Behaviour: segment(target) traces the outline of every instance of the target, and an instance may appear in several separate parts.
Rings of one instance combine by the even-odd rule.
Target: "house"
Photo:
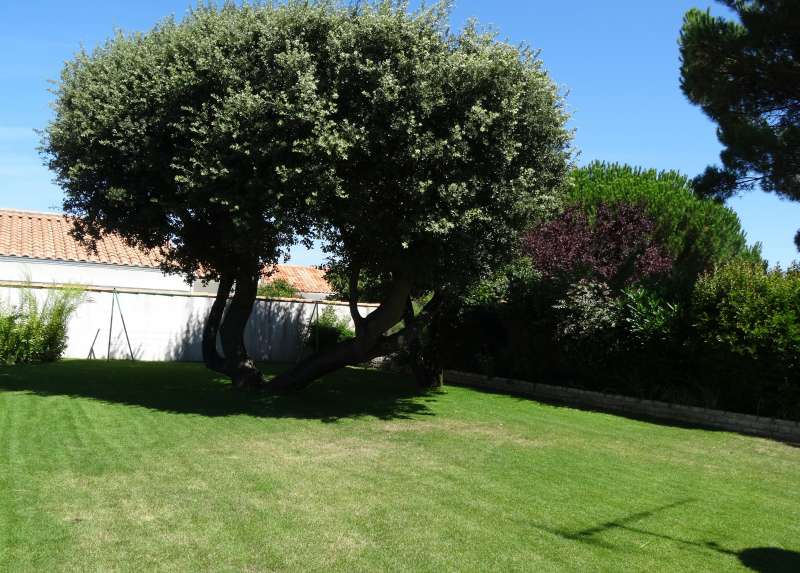
[[[322,300],[326,299],[331,295],[333,290],[331,286],[325,278],[324,271],[315,267],[295,265],[277,265],[262,282],[269,282],[279,280],[284,280],[296,288],[299,292],[302,298],[312,300]]]
[[[215,284],[203,285],[199,282],[190,286],[179,275],[165,275],[160,269],[157,255],[130,247],[117,235],[107,235],[97,243],[97,252],[91,252],[70,235],[71,223],[67,217],[60,214],[0,209],[0,284],[10,284],[28,281],[34,284],[65,284],[72,283],[101,288],[112,288],[141,292],[155,292],[181,294],[216,292]],[[294,265],[278,265],[264,280],[285,279],[300,292],[302,298],[317,300],[326,298],[332,291],[321,269]]]

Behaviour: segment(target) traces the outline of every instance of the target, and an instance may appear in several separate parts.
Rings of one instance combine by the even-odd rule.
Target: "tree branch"
[[[202,354],[205,365],[210,369],[223,374],[227,374],[224,358],[217,352],[217,339],[225,308],[227,304],[233,284],[233,276],[227,274],[220,277],[218,289],[215,299],[210,311],[203,329],[202,346]]]
[[[359,292],[358,283],[361,269],[359,264],[354,264],[350,272],[348,295],[350,313],[354,323],[357,336],[363,326],[365,318],[362,316],[358,307],[358,298]]]

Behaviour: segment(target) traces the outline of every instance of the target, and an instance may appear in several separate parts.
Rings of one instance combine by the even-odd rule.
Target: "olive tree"
[[[257,384],[262,380],[244,348],[243,335],[262,272],[309,230],[308,199],[334,181],[330,157],[342,154],[335,117],[336,101],[329,88],[319,85],[318,68],[329,66],[320,49],[333,36],[333,29],[347,14],[324,7],[298,2],[279,7],[254,6],[195,9],[180,23],[168,19],[146,34],[127,36],[119,34],[91,53],[81,52],[65,65],[55,95],[55,116],[46,131],[42,149],[65,194],[64,210],[75,217],[74,235],[89,244],[107,232],[119,234],[132,246],[160,251],[164,271],[184,274],[189,281],[219,279],[220,288],[204,329],[203,350],[207,366],[230,375],[237,385]],[[220,329],[224,358],[217,353],[216,340]]]
[[[180,23],[168,20],[144,35],[117,36],[90,54],[82,53],[66,65],[57,92],[55,118],[48,128],[43,148],[66,194],[65,210],[76,217],[75,235],[90,243],[106,232],[118,233],[133,245],[162,252],[164,270],[221,281],[204,333],[204,356],[209,367],[228,373],[239,386],[263,383],[243,345],[243,330],[252,307],[260,274],[296,241],[323,238],[333,263],[356,286],[362,274],[380,278],[382,304],[368,316],[358,314],[358,288],[349,289],[356,337],[311,357],[269,384],[276,392],[296,389],[327,372],[380,355],[418,339],[426,320],[432,320],[442,303],[513,254],[531,209],[561,186],[569,161],[569,135],[561,99],[533,50],[509,45],[471,25],[457,34],[447,29],[447,2],[411,13],[404,2],[344,3],[291,1],[195,10]],[[411,300],[427,293],[431,301],[415,313]],[[216,353],[217,330],[221,335],[224,357]]]
[[[569,163],[569,140],[562,100],[534,51],[504,43],[472,24],[457,34],[446,31],[443,12],[427,12],[416,16],[386,4],[362,10],[335,38],[334,64],[325,77],[338,97],[335,115],[348,145],[335,167],[339,188],[329,188],[313,197],[313,217],[323,236],[338,276],[346,276],[356,336],[302,362],[272,382],[278,389],[300,387],[332,370],[389,353],[401,346],[418,346],[422,331],[434,327],[447,302],[509,260],[517,250],[520,234],[536,210],[561,188]],[[360,315],[357,304],[362,276],[380,285],[381,305],[368,316]],[[417,370],[426,385],[440,381],[438,364]],[[415,311],[412,301],[425,295],[428,303]],[[428,358],[436,359],[436,349],[428,347]]]

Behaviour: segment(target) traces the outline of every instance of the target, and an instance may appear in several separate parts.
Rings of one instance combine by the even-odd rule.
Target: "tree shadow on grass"
[[[713,541],[694,541],[651,531],[633,524],[654,515],[696,501],[691,499],[684,499],[649,510],[637,512],[587,528],[576,531],[571,531],[535,526],[539,529],[566,539],[610,549],[614,549],[614,545],[598,537],[608,531],[619,530],[656,539],[664,540],[684,546],[704,551],[710,551],[737,558],[742,565],[758,573],[800,573],[800,553],[780,548],[770,547],[747,548],[739,551],[728,549]],[[680,570],[680,565],[676,564],[675,570]]]
[[[469,388],[474,391],[489,394],[510,396],[519,401],[543,404],[556,408],[564,408],[612,415],[616,417],[668,427],[715,432],[733,433],[745,436],[759,437],[782,443],[793,448],[800,448],[800,442],[773,436],[766,436],[756,432],[750,433],[721,428],[699,422],[691,422],[624,411],[617,408],[594,405],[538,396],[530,396],[523,393],[509,390],[496,390],[485,388],[477,388],[464,385],[460,387]]]
[[[739,552],[738,556],[741,563],[752,570],[762,573],[781,573],[800,572],[800,553],[777,548],[767,547],[762,547],[758,548],[752,548]]]
[[[296,395],[280,396],[235,391],[225,379],[195,363],[151,363],[116,361],[66,361],[52,364],[26,365],[0,368],[0,392],[9,391],[25,392],[42,396],[72,396],[169,412],[213,417],[239,415],[280,418],[315,419],[328,423],[347,418],[373,417],[385,420],[409,418],[433,414],[428,404],[436,399],[436,393],[422,393],[408,377],[388,372],[350,368],[324,378]],[[289,365],[262,364],[265,376],[273,376]]]

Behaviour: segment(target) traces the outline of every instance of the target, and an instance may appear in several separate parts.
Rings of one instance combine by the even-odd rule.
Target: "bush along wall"
[[[714,394],[728,407],[800,420],[800,267],[794,266],[785,271],[779,269],[765,270],[763,266],[739,260],[701,278],[695,287],[691,309],[692,331],[691,350],[698,379],[704,380]]]
[[[723,205],[694,196],[686,178],[672,172],[660,173],[613,165],[595,164],[575,172],[570,197],[561,213],[534,225],[521,241],[521,258],[475,288],[452,314],[444,337],[446,367],[486,374],[768,416],[800,419],[800,270],[767,270],[758,247],[748,247],[736,215]]]
[[[325,306],[319,315],[317,319],[310,323],[305,342],[305,348],[313,352],[330,348],[343,341],[354,337],[355,333],[352,329],[348,320],[339,317],[331,306]]]
[[[458,318],[450,321],[445,339],[447,367],[479,373],[575,387],[603,392],[800,421],[800,268],[767,270],[751,261],[735,260],[699,278],[688,301],[672,302],[653,289],[639,285],[627,287],[615,294],[604,284],[584,281],[572,286],[546,313],[521,315],[521,308],[508,303],[495,306],[476,306],[462,309]]]
[[[13,364],[39,362],[49,362],[57,360],[61,357],[66,347],[68,322],[83,298],[83,292],[79,289],[49,289],[42,303],[30,287],[24,287],[19,290],[19,301],[15,304],[8,303],[0,305],[0,363],[9,365]]]

